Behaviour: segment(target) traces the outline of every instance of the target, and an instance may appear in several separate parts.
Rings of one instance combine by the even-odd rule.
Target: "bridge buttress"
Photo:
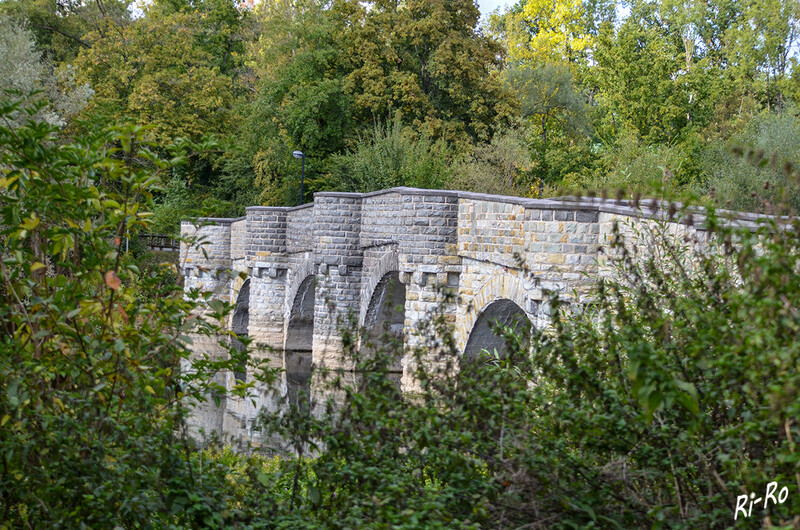
[[[243,220],[233,224],[232,235],[232,262],[236,273],[243,273],[249,284],[249,309],[247,335],[252,341],[251,346],[258,361],[266,361],[269,368],[283,369],[283,309],[286,287],[287,270],[286,247],[287,208],[249,207]],[[245,398],[231,397],[227,399],[223,423],[223,432],[236,438],[252,439],[254,422],[260,409],[273,412],[278,410],[280,398],[287,385],[283,374],[276,385],[266,385],[256,380],[255,386]],[[242,382],[254,382],[253,368],[247,367],[242,381],[237,380],[234,373],[226,373],[226,389]],[[245,280],[237,276],[231,290],[229,301],[234,304],[238,302],[238,289]]]
[[[445,300],[445,290],[457,291],[461,270],[461,261],[457,254],[458,198],[457,193],[414,190],[418,192],[402,194],[404,229],[399,242],[399,259],[400,277],[406,288],[405,317],[405,341],[407,354],[403,361],[402,389],[408,393],[419,388],[415,376],[416,367],[413,356],[408,353],[417,348],[424,349],[423,362],[432,369],[438,369],[444,360],[439,357],[439,352],[426,346],[424,325]],[[446,320],[455,323],[456,305],[454,300],[443,306]]]
[[[179,264],[184,278],[184,291],[188,292],[196,289],[202,292],[211,292],[213,299],[226,299],[229,295],[231,280],[230,270],[231,266],[230,252],[232,219],[219,219],[205,218],[194,222],[182,221],[181,226],[181,233],[184,238],[194,239],[194,245],[188,245],[185,241],[181,243]],[[216,406],[210,394],[203,403],[198,404],[193,413],[193,420],[190,424],[191,431],[197,436],[198,430],[224,432],[224,413],[226,405],[224,396],[220,401],[220,405]],[[200,334],[190,334],[193,352],[197,356],[207,356],[211,359],[218,360],[227,358],[227,351],[219,344],[226,339],[220,335],[207,336]],[[226,374],[220,373],[214,377],[214,382],[222,386],[226,386]],[[200,314],[207,314],[210,310],[209,305],[199,307]],[[188,366],[182,366],[183,370],[188,370]]]
[[[317,269],[317,279],[313,339],[313,365],[333,370],[352,370],[352,361],[343,358],[343,349],[339,327],[344,325],[352,310],[357,318],[360,296],[363,253],[359,246],[361,223],[361,195],[344,193],[320,193],[315,196],[314,215],[314,258]]]

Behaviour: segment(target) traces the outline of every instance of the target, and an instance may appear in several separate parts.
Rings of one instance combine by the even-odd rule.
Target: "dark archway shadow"
[[[498,325],[509,328],[514,332],[522,335],[527,342],[530,337],[532,323],[523,309],[510,299],[500,299],[489,304],[481,313],[477,319],[469,336],[462,359],[462,366],[466,363],[475,363],[480,364],[498,359],[505,359],[509,353],[506,339],[494,331]]]
[[[237,338],[232,338],[232,344],[237,351],[241,353],[246,349],[244,343],[239,339],[244,339],[248,337],[249,329],[249,312],[250,290],[250,280],[248,279],[243,284],[238,295],[232,319],[231,329]],[[246,362],[244,361],[237,364],[234,370],[234,377],[237,382],[247,382],[247,369]]]
[[[308,276],[301,284],[293,301],[290,313],[285,344],[285,366],[287,382],[287,399],[289,403],[297,406],[299,410],[308,412],[311,380],[315,298],[316,277]]]
[[[377,284],[370,300],[364,319],[364,332],[361,339],[361,347],[360,352],[364,355],[373,355],[379,350],[394,356],[389,360],[387,368],[388,376],[399,385],[402,374],[402,349],[405,320],[406,289],[404,284],[400,282],[399,272],[395,271],[385,274]]]

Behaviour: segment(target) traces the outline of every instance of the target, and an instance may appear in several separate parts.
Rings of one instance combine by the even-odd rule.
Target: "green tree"
[[[194,369],[181,374],[181,363],[191,366],[185,334],[190,331],[213,334],[221,332],[219,322],[230,308],[218,304],[201,315],[201,292],[186,293],[157,270],[145,275],[123,248],[123,237],[146,228],[152,189],[168,166],[143,144],[142,128],[88,127],[94,133],[65,141],[54,127],[42,122],[10,128],[9,118],[20,106],[5,100],[0,106],[0,328],[0,509],[4,524],[13,527],[72,527],[151,526],[159,522],[191,527],[220,525],[224,516],[215,488],[205,490],[205,475],[191,460],[191,441],[186,437],[184,420],[192,401],[210,390],[211,375],[230,363],[195,364]],[[247,353],[232,353],[238,363]]]
[[[112,28],[122,28],[130,22],[131,15],[129,10],[130,2],[126,0],[112,0],[98,1],[92,0],[85,2],[69,0],[55,2],[50,0],[10,0],[0,5],[0,11],[19,21],[24,21],[30,24],[38,49],[44,53],[47,59],[57,64],[73,61],[81,49],[90,47],[90,43],[85,36],[92,31],[105,31]]]
[[[766,106],[783,106],[788,90],[788,77],[797,60],[792,54],[800,38],[800,2],[793,0],[782,1],[774,0],[758,0],[746,4],[736,24],[731,27],[726,35],[730,43],[727,49],[727,58],[738,81],[754,83],[753,89]]]
[[[92,112],[101,112],[113,120],[129,119],[140,125],[149,125],[152,138],[164,146],[178,136],[196,140],[208,133],[223,133],[228,131],[233,94],[231,83],[219,70],[210,54],[201,49],[196,40],[201,30],[198,15],[180,13],[164,14],[154,7],[146,12],[144,16],[118,31],[91,32],[86,38],[93,44],[82,51],[76,61],[80,77],[90,83],[95,92],[90,108]]]
[[[496,42],[476,32],[477,10],[471,2],[442,2],[430,0],[405,3],[387,2],[362,3],[346,0],[331,3],[312,1],[266,3],[256,11],[261,30],[259,45],[253,53],[256,63],[255,72],[262,77],[258,97],[243,113],[248,116],[242,129],[241,151],[230,156],[231,180],[244,182],[248,171],[255,173],[265,201],[278,204],[297,203],[290,196],[297,173],[288,156],[295,149],[302,149],[309,157],[308,173],[312,192],[316,183],[329,189],[332,156],[357,149],[356,143],[399,115],[417,133],[434,141],[444,139],[448,144],[466,148],[475,140],[488,141],[496,128],[509,118],[513,103],[497,78],[501,50]]]
[[[74,81],[74,69],[69,68],[54,72],[52,68],[36,48],[32,34],[25,26],[17,23],[7,16],[0,14],[0,47],[4,52],[0,60],[0,96],[3,92],[12,91],[25,95],[40,92],[29,99],[26,109],[33,110],[36,106],[36,102],[44,98],[48,104],[43,107],[39,106],[34,119],[44,120],[53,125],[66,125],[66,119],[76,114],[83,109],[92,92],[88,85],[76,87]],[[31,117],[25,112],[20,112],[11,122],[18,125]]]
[[[182,13],[199,17],[196,39],[198,46],[213,58],[211,62],[224,75],[234,80],[246,71],[244,64],[247,42],[254,37],[251,32],[251,11],[229,0],[160,0],[153,3],[165,14]]]
[[[348,75],[348,89],[355,97],[356,117],[360,122],[387,121],[399,110],[405,121],[418,129],[451,142],[457,142],[465,135],[474,140],[488,141],[496,127],[508,122],[510,102],[498,79],[499,60],[503,51],[495,40],[476,31],[479,13],[473,1],[414,0],[406,3],[379,1],[355,11],[357,22],[348,43],[350,56],[354,58],[354,67]]]
[[[576,146],[589,142],[590,126],[588,115],[590,110],[585,97],[576,86],[571,68],[565,63],[546,62],[538,65],[512,65],[505,73],[505,80],[520,102],[521,117],[530,123],[531,142],[537,163],[533,171],[540,185],[540,193],[545,183],[551,184],[559,181],[574,168],[569,164],[555,163],[553,149],[563,148],[566,142],[575,159]]]
[[[540,64],[553,61],[583,62],[595,45],[595,37],[591,29],[595,24],[595,16],[605,17],[608,10],[602,3],[586,3],[581,0],[560,0],[556,2],[549,2],[541,0],[522,0],[505,15],[505,20],[501,23],[506,37],[510,61],[528,64]]]
[[[232,109],[236,100],[236,82],[220,70],[221,59],[207,51],[205,37],[212,30],[204,25],[209,15],[198,10],[173,10],[161,4],[154,4],[146,9],[141,17],[120,28],[109,27],[89,33],[86,37],[92,47],[82,49],[76,61],[79,78],[91,85],[95,92],[85,115],[102,115],[112,122],[129,122],[146,127],[148,140],[155,142],[157,151],[164,154],[167,146],[180,137],[196,145],[209,135],[223,139],[229,136],[233,127]],[[188,165],[171,171],[166,192],[158,195],[154,212],[158,220],[156,228],[171,234],[178,230],[177,212],[197,212],[204,203],[216,214],[232,213],[230,205],[220,202],[213,191],[219,186],[216,152],[208,150],[192,153]]]
[[[299,148],[308,155],[306,171],[308,182],[319,181],[327,172],[327,157],[345,148],[354,131],[351,108],[353,99],[345,92],[343,79],[348,59],[343,50],[342,40],[347,26],[333,9],[328,9],[322,2],[305,1],[296,3],[286,2],[264,3],[256,7],[255,16],[259,29],[259,39],[250,52],[254,73],[258,78],[253,99],[240,104],[236,114],[241,118],[236,128],[236,142],[225,156],[223,182],[229,183],[241,203],[244,199],[274,205],[295,205],[301,201],[298,195],[300,167],[290,153]]]
[[[628,127],[648,143],[661,142],[674,142],[688,126],[702,126],[707,123],[709,111],[708,86],[703,70],[695,67],[687,72],[682,40],[670,35],[648,20],[652,13],[633,13],[617,31],[607,25],[601,32],[595,58],[597,62],[590,75],[592,82],[597,88],[596,99],[602,110],[600,135],[610,141]]]

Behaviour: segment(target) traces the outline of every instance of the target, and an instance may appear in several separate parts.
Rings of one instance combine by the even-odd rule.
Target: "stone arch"
[[[470,362],[477,360],[484,351],[500,353],[501,357],[505,355],[506,345],[505,340],[494,332],[494,327],[498,324],[509,327],[520,333],[529,333],[532,326],[532,322],[524,310],[515,302],[507,298],[501,298],[490,303],[478,316],[466,342],[463,354],[463,361]]]
[[[315,267],[312,259],[306,259],[297,267],[293,269],[286,291],[286,296],[284,310],[284,322],[288,323],[293,308],[293,304],[297,296],[299,290],[304,281],[310,276],[315,276]],[[288,331],[284,328],[284,337]]]
[[[535,316],[531,312],[533,302],[529,292],[522,279],[515,275],[506,273],[494,275],[487,281],[475,295],[470,302],[467,310],[462,313],[456,339],[459,352],[464,353],[471,334],[475,327],[479,318],[492,303],[498,300],[505,299],[513,303],[523,312],[530,322],[536,322]]]
[[[237,295],[233,315],[231,321],[231,331],[237,336],[231,338],[233,347],[240,351],[244,351],[245,347],[243,343],[239,340],[239,337],[245,338],[249,336],[250,296],[250,279],[246,279],[241,286]],[[234,380],[240,382],[245,382],[247,377],[246,363],[240,363],[234,370]]]
[[[307,408],[307,399],[310,392],[315,301],[316,289],[316,277],[308,274],[299,284],[290,306],[286,330],[284,346],[284,364],[286,373],[287,391],[287,399],[301,408]]]
[[[362,338],[362,351],[368,352],[380,343],[385,336],[394,337],[402,343],[405,323],[405,313],[406,291],[405,285],[401,283],[399,271],[395,270],[385,273],[377,283],[364,313],[363,325],[365,332]],[[402,372],[401,360],[399,356],[391,366],[390,370],[398,373]]]
[[[399,265],[397,249],[393,248],[383,253],[376,261],[372,269],[370,274],[364,283],[364,287],[362,290],[359,319],[359,325],[364,326],[368,310],[376,289],[379,283],[388,273],[399,271]]]

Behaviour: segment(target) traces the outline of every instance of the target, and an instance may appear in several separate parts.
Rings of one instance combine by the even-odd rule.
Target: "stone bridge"
[[[453,322],[459,354],[470,356],[483,349],[503,348],[502,342],[489,330],[492,321],[547,326],[549,318],[548,292],[555,292],[564,300],[580,302],[604,267],[600,247],[605,244],[615,221],[663,218],[668,214],[655,205],[639,208],[625,201],[568,198],[540,200],[460,192],[396,188],[365,194],[330,192],[315,193],[314,203],[296,207],[248,207],[244,217],[233,219],[212,218],[182,223],[182,236],[198,236],[207,242],[201,249],[181,245],[181,261],[186,289],[199,288],[237,305],[229,325],[233,331],[273,348],[260,353],[285,371],[280,389],[259,389],[252,400],[224,399],[219,407],[209,406],[197,415],[197,425],[254,440],[253,422],[259,409],[277,410],[280,395],[294,400],[302,390],[308,390],[312,364],[346,372],[354,369],[343,356],[337,321],[348,314],[357,316],[358,324],[369,330],[389,329],[401,336],[409,349],[420,339],[415,334],[429,311],[441,303],[443,286],[458,295],[459,302],[447,306],[447,317]],[[221,350],[214,339],[197,339],[193,347],[199,353],[215,354]],[[407,361],[396,367],[404,390],[413,389],[414,382]],[[229,387],[249,376],[245,371],[219,375],[219,382]]]

